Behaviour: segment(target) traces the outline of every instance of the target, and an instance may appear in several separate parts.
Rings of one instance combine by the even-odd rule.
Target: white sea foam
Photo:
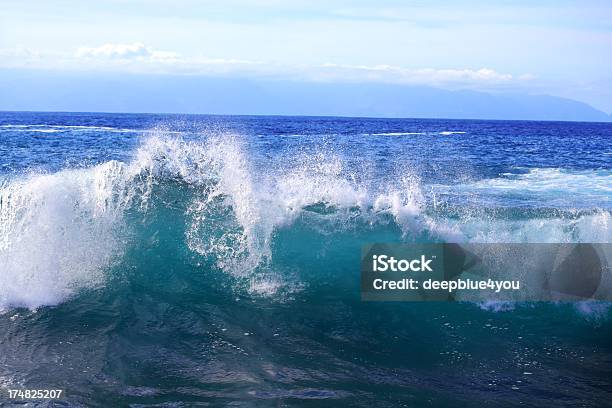
[[[0,188],[0,308],[15,306],[35,307],[60,303],[80,290],[104,285],[106,271],[123,252],[127,239],[124,213],[128,209],[147,211],[154,186],[162,180],[178,180],[189,185],[194,193],[185,215],[188,227],[184,243],[194,252],[213,259],[221,270],[238,278],[248,279],[251,291],[268,295],[284,285],[286,277],[265,272],[272,258],[272,242],[279,229],[289,227],[312,206],[321,206],[326,210],[309,213],[324,220],[350,224],[359,216],[368,225],[374,225],[386,217],[394,220],[407,238],[424,232],[439,240],[485,242],[611,242],[610,211],[601,210],[564,218],[546,218],[514,221],[475,214],[453,219],[429,213],[427,201],[422,192],[420,180],[408,168],[398,169],[395,175],[389,175],[387,185],[372,186],[359,181],[355,170],[350,170],[342,156],[323,148],[313,152],[293,155],[290,159],[272,163],[262,173],[255,168],[249,150],[240,137],[229,135],[212,136],[203,141],[186,141],[177,137],[155,135],[146,139],[128,164],[113,161],[87,169],[67,170],[52,174],[32,174],[4,183]]]
[[[119,186],[117,182],[124,170],[124,166],[116,162],[109,162],[88,170],[69,170],[47,175],[32,175],[0,186],[0,310],[9,306],[23,306],[34,308],[43,305],[56,304],[80,289],[95,287],[103,282],[102,268],[110,263],[121,247],[116,235],[122,211],[123,200],[115,198]]]
[[[31,129],[27,131],[29,131],[37,133],[58,133],[63,131],[59,129],[48,128],[44,128],[46,129]]]
[[[479,213],[472,215],[465,215],[455,220],[444,220],[443,222],[455,231],[460,231],[466,241],[477,242],[537,243],[612,242],[611,212],[607,210],[600,209],[593,212],[576,215],[569,213],[565,216],[551,217],[539,217],[528,219],[504,219]]]
[[[348,217],[346,211],[352,208],[359,208],[363,213],[372,210],[391,214],[399,223],[407,224],[420,213],[421,197],[418,182],[405,177],[400,189],[381,194],[374,194],[355,181],[352,173],[347,170],[343,160],[332,152],[316,152],[293,157],[293,163],[265,174],[257,175],[250,166],[244,147],[234,138],[212,138],[204,150],[210,166],[219,177],[214,189],[196,200],[191,207],[193,219],[188,235],[188,243],[191,248],[204,255],[215,255],[220,267],[237,275],[249,275],[258,267],[266,264],[271,258],[271,242],[277,229],[290,226],[306,207],[319,204],[335,210],[328,218]],[[226,206],[231,208],[239,228],[228,228],[225,234],[211,238],[209,217],[215,215],[214,206]]]
[[[52,174],[35,174],[3,184],[1,192],[0,263],[0,306],[21,305],[33,308],[41,305],[56,304],[81,289],[95,287],[103,283],[105,270],[121,253],[124,244],[118,235],[123,227],[123,212],[133,204],[146,211],[152,188],[160,179],[180,179],[199,190],[185,215],[190,220],[185,242],[192,251],[215,258],[219,268],[238,277],[252,276],[256,269],[267,264],[271,257],[271,241],[278,228],[290,225],[306,206],[319,204],[340,209],[357,207],[390,214],[402,225],[408,225],[419,213],[422,198],[416,181],[405,176],[399,189],[380,194],[373,194],[346,175],[343,161],[338,157],[320,153],[297,158],[295,164],[270,174],[258,175],[251,166],[248,153],[239,138],[229,135],[209,138],[206,142],[186,142],[179,138],[151,137],[138,149],[131,163],[110,162],[89,169],[67,170]],[[218,223],[213,220],[224,210],[233,216],[233,222]],[[269,293],[271,285],[252,285],[253,289],[262,288]]]
[[[541,201],[547,205],[566,208],[571,207],[598,207],[609,208],[612,203],[610,199],[612,195],[612,171],[603,169],[597,170],[572,170],[553,168],[532,168],[523,173],[505,173],[496,178],[491,178],[450,186],[435,186],[439,191],[463,195],[475,195],[480,198],[495,197],[513,198],[523,200],[530,200]]]
[[[504,174],[500,178],[488,179],[477,182],[473,186],[478,188],[504,190],[515,190],[523,192],[554,192],[573,193],[577,194],[584,193],[601,194],[609,197],[612,193],[612,171],[608,170],[570,170],[554,168],[534,168],[523,174],[509,173]]]
[[[425,135],[428,133],[422,132],[386,132],[382,133],[372,133],[368,135],[375,136],[396,136],[415,135]]]
[[[32,124],[23,125],[18,124],[5,124],[0,126],[0,132],[21,132],[44,133],[52,133],[76,131],[83,132],[95,132],[118,133],[153,133],[157,132],[156,130],[146,129],[114,128],[116,127],[103,126],[69,125]],[[173,134],[177,134],[182,132],[167,131],[166,133]]]

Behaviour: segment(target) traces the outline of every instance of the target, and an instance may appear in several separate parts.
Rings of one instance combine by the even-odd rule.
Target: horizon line
[[[397,117],[375,116],[354,116],[332,115],[300,115],[272,114],[233,114],[178,112],[148,112],[134,111],[124,112],[102,111],[67,111],[45,110],[8,110],[0,109],[0,114],[9,113],[45,113],[68,114],[91,114],[114,115],[174,115],[178,116],[182,115],[189,116],[244,117],[254,117],[258,118],[265,117],[298,118],[320,118],[361,119],[396,120],[444,120],[467,121],[485,121],[489,122],[493,121],[502,122],[538,122],[561,123],[593,123],[608,124],[612,123],[612,114],[606,114],[611,118],[607,121],[573,120],[524,119],[495,119],[473,118],[432,117]]]

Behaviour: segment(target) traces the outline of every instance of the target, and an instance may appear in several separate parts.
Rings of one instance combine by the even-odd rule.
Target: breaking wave
[[[347,245],[357,252],[360,244],[376,239],[391,241],[520,242],[607,242],[611,241],[610,210],[599,208],[576,211],[529,212],[520,214],[495,211],[488,208],[460,207],[435,200],[418,176],[404,168],[376,183],[363,181],[359,176],[367,168],[353,169],[341,155],[321,149],[309,152],[298,152],[275,163],[254,155],[237,135],[218,135],[200,141],[157,135],[145,140],[128,162],[111,161],[83,169],[68,169],[52,174],[33,173],[5,180],[0,187],[0,309],[23,307],[33,308],[59,304],[79,292],[104,286],[130,249],[150,245],[156,234],[143,235],[141,226],[155,219],[184,226],[176,240],[182,248],[201,260],[201,265],[210,263],[215,271],[247,283],[247,290],[255,294],[272,295],[284,287],[299,287],[301,283],[277,270],[274,260],[282,249],[280,232],[309,233],[317,239],[325,239],[340,247]],[[530,174],[503,182],[521,184]],[[503,188],[500,181],[487,181],[492,187]],[[487,182],[472,187],[476,192]]]

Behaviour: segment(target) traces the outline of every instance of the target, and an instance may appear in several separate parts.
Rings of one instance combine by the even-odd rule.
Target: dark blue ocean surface
[[[198,404],[260,406],[598,406],[612,398],[612,322],[608,303],[368,303],[360,301],[359,260],[362,244],[377,242],[612,242],[612,124],[596,123],[340,118],[0,112],[0,403],[7,400],[9,388],[51,388],[64,389],[63,406],[194,406]]]

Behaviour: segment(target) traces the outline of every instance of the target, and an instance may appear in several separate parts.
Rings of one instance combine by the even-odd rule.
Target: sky
[[[0,0],[0,69],[101,73],[128,73],[132,75],[173,75],[344,83],[373,83],[423,85],[449,90],[472,90],[499,93],[547,94],[581,101],[612,114],[612,2],[591,0],[577,1],[484,1],[306,0],[203,1],[185,0],[162,1],[158,0],[52,1]]]

